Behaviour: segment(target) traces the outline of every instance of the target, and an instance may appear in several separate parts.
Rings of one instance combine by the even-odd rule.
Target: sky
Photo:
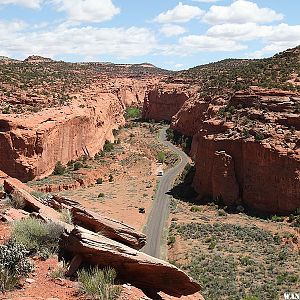
[[[100,61],[119,63],[137,63],[148,62],[162,68],[174,70],[186,69],[194,66],[216,61],[226,58],[259,58],[268,57],[286,49],[300,45],[300,0],[133,0],[0,0],[0,55],[21,59],[33,54],[71,62]]]

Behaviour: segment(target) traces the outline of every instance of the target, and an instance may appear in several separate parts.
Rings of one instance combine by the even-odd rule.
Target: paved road
[[[175,179],[183,170],[189,160],[186,154],[171,143],[166,140],[166,127],[160,131],[159,138],[161,142],[180,157],[181,161],[176,166],[169,170],[161,177],[156,194],[152,209],[149,216],[145,232],[147,236],[147,245],[141,250],[145,253],[155,257],[160,257],[160,252],[161,242],[166,220],[168,216],[169,208],[170,196],[166,194],[172,187]]]

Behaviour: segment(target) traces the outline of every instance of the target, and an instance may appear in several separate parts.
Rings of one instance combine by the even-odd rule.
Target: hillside
[[[292,49],[289,49],[270,58],[252,60],[240,59],[228,59],[217,62],[199,66],[180,72],[174,77],[169,78],[171,82],[177,78],[183,78],[191,83],[196,84],[201,88],[202,95],[227,95],[239,90],[246,89],[253,85],[265,88],[277,88],[290,91],[300,91],[300,46]]]
[[[106,87],[107,80],[115,78],[136,78],[140,79],[158,76],[162,76],[170,72],[152,66],[150,68],[148,64],[126,65],[121,65],[109,63],[69,63],[60,61],[56,61],[38,56],[31,56],[23,61],[16,61],[5,58],[0,61],[0,111],[5,114],[13,113],[36,112],[44,108],[49,107],[66,105],[70,104],[72,98],[71,94],[77,93],[88,87],[95,82],[102,84]]]

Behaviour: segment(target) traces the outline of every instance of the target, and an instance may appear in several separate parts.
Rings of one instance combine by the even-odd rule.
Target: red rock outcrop
[[[126,105],[141,105],[146,90],[151,81],[144,80],[122,79],[117,78],[111,82],[106,82],[106,85],[94,84],[79,94],[73,95],[74,99],[70,105],[59,108],[49,108],[34,114],[29,113],[21,115],[14,114],[6,115],[0,114],[0,169],[9,175],[25,181],[42,178],[51,174],[57,162],[60,161],[64,164],[76,159],[83,155],[93,156],[101,150],[106,140],[113,140],[112,130],[124,124],[125,120],[123,116]]]
[[[74,228],[71,232],[63,235],[60,247],[76,260],[83,261],[93,265],[97,265],[102,268],[108,266],[112,267],[116,270],[119,277],[139,288],[156,292],[162,291],[170,295],[179,297],[183,295],[188,295],[196,293],[200,290],[200,285],[183,272],[174,266],[168,263],[118,243],[98,234],[89,231],[82,228]]]
[[[148,291],[155,292],[164,292],[170,295],[178,296],[194,294],[200,290],[200,285],[178,268],[168,263],[156,258],[150,256],[130,247],[125,244],[139,248],[145,243],[145,236],[126,225],[116,221],[86,210],[80,205],[74,201],[58,197],[54,197],[53,207],[60,208],[65,207],[71,210],[76,221],[80,221],[80,225],[96,230],[98,232],[93,232],[81,227],[68,224],[61,220],[61,214],[52,208],[42,203],[39,199],[35,198],[22,188],[23,184],[14,179],[6,179],[4,183],[4,188],[13,200],[22,200],[24,204],[24,208],[30,215],[48,222],[53,222],[61,225],[65,230],[60,239],[60,250],[63,250],[63,254],[71,260],[67,276],[73,275],[82,263],[96,265],[101,268],[110,267],[116,269],[118,276],[124,280]],[[29,216],[20,211],[12,210],[8,210],[1,218],[8,221],[15,220]]]
[[[182,106],[189,98],[189,92],[182,90],[180,85],[167,85],[163,89],[157,87],[147,93],[144,101],[143,114],[143,118],[148,120],[152,119],[158,121],[163,120],[167,121],[171,121],[171,118],[179,111]]]
[[[228,100],[220,98],[204,98],[196,92],[195,94],[190,93],[185,103],[179,108],[176,96],[172,102],[172,95],[169,95],[167,102],[174,116],[167,116],[172,119],[171,127],[184,135],[193,136],[192,150],[191,154],[195,161],[196,169],[193,185],[200,197],[209,196],[215,198],[221,195],[226,205],[237,204],[242,204],[259,211],[269,213],[291,213],[300,207],[300,174],[299,111],[300,99],[297,93],[278,90],[265,90],[254,87],[248,90],[237,93]],[[158,113],[158,105],[164,98],[159,99],[154,97],[154,105],[148,105],[146,114],[157,120],[165,119],[166,113]],[[155,91],[156,97],[165,93]],[[189,92],[191,87],[186,87]],[[182,87],[179,96],[184,88]]]
[[[56,195],[52,197],[50,202],[52,207],[56,209],[60,209],[65,208],[69,209],[72,215],[73,221],[74,224],[79,225],[94,232],[100,232],[105,236],[119,242],[129,246],[135,249],[141,249],[146,243],[146,238],[145,234],[137,231],[133,228],[125,224],[110,218],[108,218],[98,213],[93,212],[85,208],[76,201],[65,198]]]
[[[197,148],[195,157],[196,171],[193,184],[196,191],[198,191],[200,196],[221,196],[227,205],[240,203],[239,196],[242,200],[242,203],[258,211],[270,213],[290,213],[296,210],[300,204],[300,161],[287,155],[287,151],[283,149],[273,149],[266,144],[262,144],[257,142],[223,138],[219,139],[215,139],[211,136],[203,136],[199,134],[194,137],[194,142]],[[224,151],[229,159],[229,170],[226,165],[226,161],[222,166],[216,156],[217,151]],[[218,179],[216,185],[216,174]]]

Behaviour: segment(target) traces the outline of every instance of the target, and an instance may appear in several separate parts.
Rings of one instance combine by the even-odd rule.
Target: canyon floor
[[[299,229],[291,227],[286,218],[273,217],[265,219],[243,213],[228,213],[219,205],[213,203],[200,205],[195,202],[183,197],[180,200],[177,196],[171,200],[170,225],[168,243],[168,260],[188,273],[199,282],[202,288],[201,293],[206,300],[219,299],[284,299],[284,293],[288,291],[298,291],[300,287],[298,280],[300,276],[299,266],[300,262],[300,233]]]
[[[177,163],[178,157],[165,146],[159,142],[158,131],[166,125],[135,122],[131,122],[115,133],[115,142],[112,148],[102,153],[100,159],[88,159],[83,162],[84,167],[75,171],[68,168],[64,175],[53,175],[41,180],[28,182],[28,184],[33,190],[33,194],[40,197],[46,197],[48,191],[77,201],[90,210],[95,211],[122,222],[142,231],[147,221],[154,199],[158,181],[157,171],[162,167],[166,170]],[[54,276],[55,272],[60,269],[61,263],[58,262],[57,257],[52,257],[44,261],[34,257],[35,271],[30,277],[23,281],[19,289],[1,296],[0,299],[67,299],[87,299],[79,290],[78,282]],[[141,290],[129,285],[124,285],[120,300],[148,299]],[[4,223],[0,223],[0,235],[2,242],[9,237],[10,226]],[[157,157],[159,152],[163,152],[165,156],[165,162],[162,166],[157,164]],[[200,294],[181,298],[184,299],[201,299]],[[163,299],[175,299],[166,295],[162,295]],[[139,208],[144,208],[146,213],[139,213]],[[78,179],[80,175],[82,186],[78,186]]]

